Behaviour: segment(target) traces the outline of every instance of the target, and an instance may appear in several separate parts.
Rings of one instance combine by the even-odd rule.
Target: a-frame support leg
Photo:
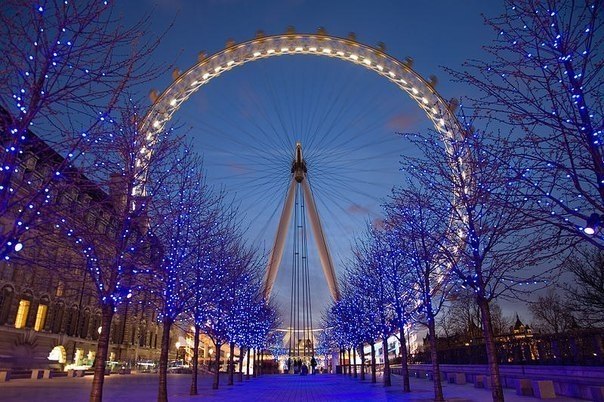
[[[304,197],[314,236],[318,250],[321,263],[327,283],[333,299],[337,301],[340,297],[338,284],[335,275],[335,271],[332,260],[321,223],[317,210],[314,198],[307,179],[302,181],[302,185],[304,190]]]
[[[283,251],[288,230],[294,202],[295,188],[297,184],[296,180],[292,177],[290,185],[288,189],[285,202],[279,222],[279,225],[276,234],[274,243],[269,260],[267,269],[264,280],[264,297],[268,298],[272,290],[279,266],[281,262]]]

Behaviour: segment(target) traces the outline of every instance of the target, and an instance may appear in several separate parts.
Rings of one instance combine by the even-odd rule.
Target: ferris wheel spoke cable
[[[203,128],[207,128],[207,132],[212,132],[214,135],[219,134],[220,139],[227,140],[223,147],[218,147],[216,142],[209,144],[208,148],[214,149],[237,157],[238,159],[247,157],[251,160],[256,160],[259,158],[268,162],[272,161],[273,155],[266,150],[273,149],[280,154],[283,160],[286,156],[279,146],[273,146],[274,140],[272,144],[260,141],[255,132],[248,129],[238,127],[232,130],[228,130],[212,124],[203,120],[200,126]],[[236,132],[236,135],[231,134],[231,132]],[[227,117],[222,121],[228,121]],[[226,145],[230,145],[229,149]],[[246,152],[241,152],[242,149]]]

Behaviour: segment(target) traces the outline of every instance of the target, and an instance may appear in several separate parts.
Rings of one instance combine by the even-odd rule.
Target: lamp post
[[[604,216],[602,216],[596,213],[592,213],[587,219],[585,228],[583,228],[584,233],[588,235],[593,235],[600,229],[601,225],[604,220]]]

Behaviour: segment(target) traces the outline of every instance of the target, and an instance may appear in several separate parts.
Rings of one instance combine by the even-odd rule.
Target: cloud
[[[234,162],[228,165],[230,170],[235,174],[238,174],[247,173],[248,171],[244,165],[238,163],[234,163]]]
[[[375,218],[372,223],[372,226],[377,229],[383,229],[385,226],[385,222],[383,218]]]
[[[354,203],[346,207],[346,211],[351,214],[360,215],[366,215],[371,213],[370,209],[361,205]]]
[[[387,121],[386,126],[389,130],[397,131],[398,132],[409,131],[416,127],[418,123],[422,121],[422,117],[419,111],[415,111],[411,112],[408,111],[404,112],[400,112],[393,116]]]

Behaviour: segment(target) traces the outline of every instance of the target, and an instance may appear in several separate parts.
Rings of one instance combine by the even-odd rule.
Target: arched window
[[[119,338],[117,335],[119,325],[118,324],[118,319],[114,318],[111,323],[110,330],[110,343],[115,344],[119,342]]]
[[[55,304],[54,309],[53,319],[52,332],[55,333],[61,333],[62,331],[62,324],[65,311],[65,306],[63,302],[62,301]]]
[[[78,310],[77,306],[72,306],[69,310],[67,316],[65,327],[65,332],[68,336],[72,336],[75,335],[75,331],[77,327],[78,314]]]
[[[49,300],[47,296],[40,298],[40,303],[38,304],[35,318],[34,327],[34,331],[40,331],[44,329],[46,323],[48,310]]]
[[[145,347],[147,343],[148,332],[146,323],[143,319],[140,324],[138,334],[138,338],[139,340],[138,345],[141,347]]]
[[[28,324],[28,318],[29,316],[33,298],[31,292],[24,292],[20,297],[14,326],[18,329],[25,328]]]
[[[13,300],[14,295],[14,291],[12,287],[7,285],[3,287],[0,291],[0,325],[5,324],[8,318],[10,312],[10,308]]]
[[[91,331],[91,336],[93,340],[98,340],[99,336],[99,332],[98,330],[101,326],[101,317],[99,313],[97,312],[96,311],[92,319],[92,323],[90,333]]]
[[[65,287],[64,282],[60,281],[59,281],[57,285],[55,296],[60,297],[64,295],[64,289]]]
[[[84,338],[84,339],[88,337],[89,333],[90,316],[91,314],[90,310],[87,307],[82,314],[79,325],[78,332],[79,337]]]

